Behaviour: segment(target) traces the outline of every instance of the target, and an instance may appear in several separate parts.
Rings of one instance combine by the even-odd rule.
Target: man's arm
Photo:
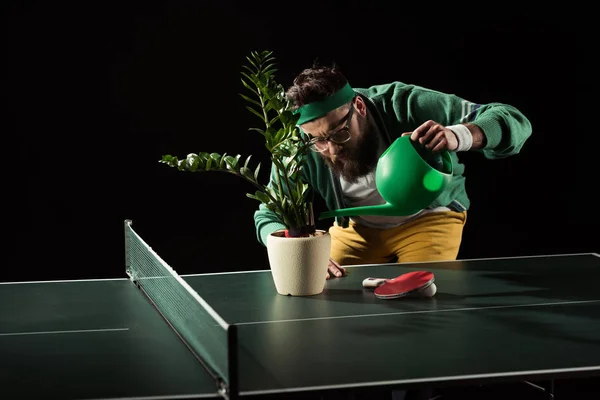
[[[486,144],[487,140],[485,135],[480,127],[472,123],[465,123],[464,125],[468,128],[471,133],[472,137],[472,142],[471,149],[475,150],[479,150],[484,148]]]
[[[466,127],[471,133],[459,150],[466,149],[480,152],[490,159],[504,158],[519,153],[523,145],[532,133],[532,126],[528,119],[522,112],[512,105],[495,102],[480,104],[468,101],[458,96],[413,86],[407,91],[406,86],[399,86],[392,97],[390,107],[394,110],[399,121],[407,121],[409,125],[418,126],[425,125],[427,121],[434,121],[450,129],[455,126]]]

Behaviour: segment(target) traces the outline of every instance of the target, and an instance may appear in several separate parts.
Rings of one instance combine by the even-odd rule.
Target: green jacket
[[[481,128],[487,139],[486,147],[477,151],[489,159],[501,159],[519,153],[526,140],[530,137],[532,130],[529,120],[515,107],[501,103],[475,104],[454,95],[400,82],[394,82],[364,89],[354,88],[355,92],[363,98],[371,115],[374,119],[388,146],[403,133],[411,131],[426,121],[431,120],[446,126],[469,122],[476,124]],[[329,209],[345,208],[338,178],[333,175],[318,153],[310,152],[304,168],[304,177],[314,191],[320,195]],[[464,165],[459,162],[456,152],[451,152],[453,167],[453,177],[447,188],[432,202],[431,207],[452,205],[454,209],[469,210],[470,202],[465,188]],[[285,227],[273,212],[269,210],[261,203],[254,216],[257,238],[264,245],[269,234]],[[336,222],[342,226],[348,225],[349,217],[336,217]]]

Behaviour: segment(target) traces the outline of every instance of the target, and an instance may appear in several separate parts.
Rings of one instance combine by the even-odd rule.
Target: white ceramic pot
[[[284,231],[277,231],[267,237],[267,247],[268,257],[276,289],[279,294],[297,296],[307,296],[319,294],[323,291],[325,285],[331,246],[331,236],[327,231],[317,230],[317,235],[309,237],[285,237]]]

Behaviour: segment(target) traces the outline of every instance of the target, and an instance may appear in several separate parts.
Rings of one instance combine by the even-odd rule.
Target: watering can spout
[[[326,211],[319,214],[319,220],[332,217],[341,216],[372,215],[379,216],[387,216],[391,215],[398,216],[403,216],[410,215],[419,210],[410,211],[412,210],[406,210],[396,205],[389,203],[379,205],[363,206],[346,208]]]

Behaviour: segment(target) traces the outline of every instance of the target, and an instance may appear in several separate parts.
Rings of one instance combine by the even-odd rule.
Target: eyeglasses
[[[313,151],[320,152],[327,150],[328,146],[327,142],[330,141],[336,144],[342,144],[350,140],[351,136],[350,131],[350,124],[354,109],[354,104],[352,103],[350,110],[345,118],[345,126],[325,137],[315,137],[309,140],[310,147]]]

